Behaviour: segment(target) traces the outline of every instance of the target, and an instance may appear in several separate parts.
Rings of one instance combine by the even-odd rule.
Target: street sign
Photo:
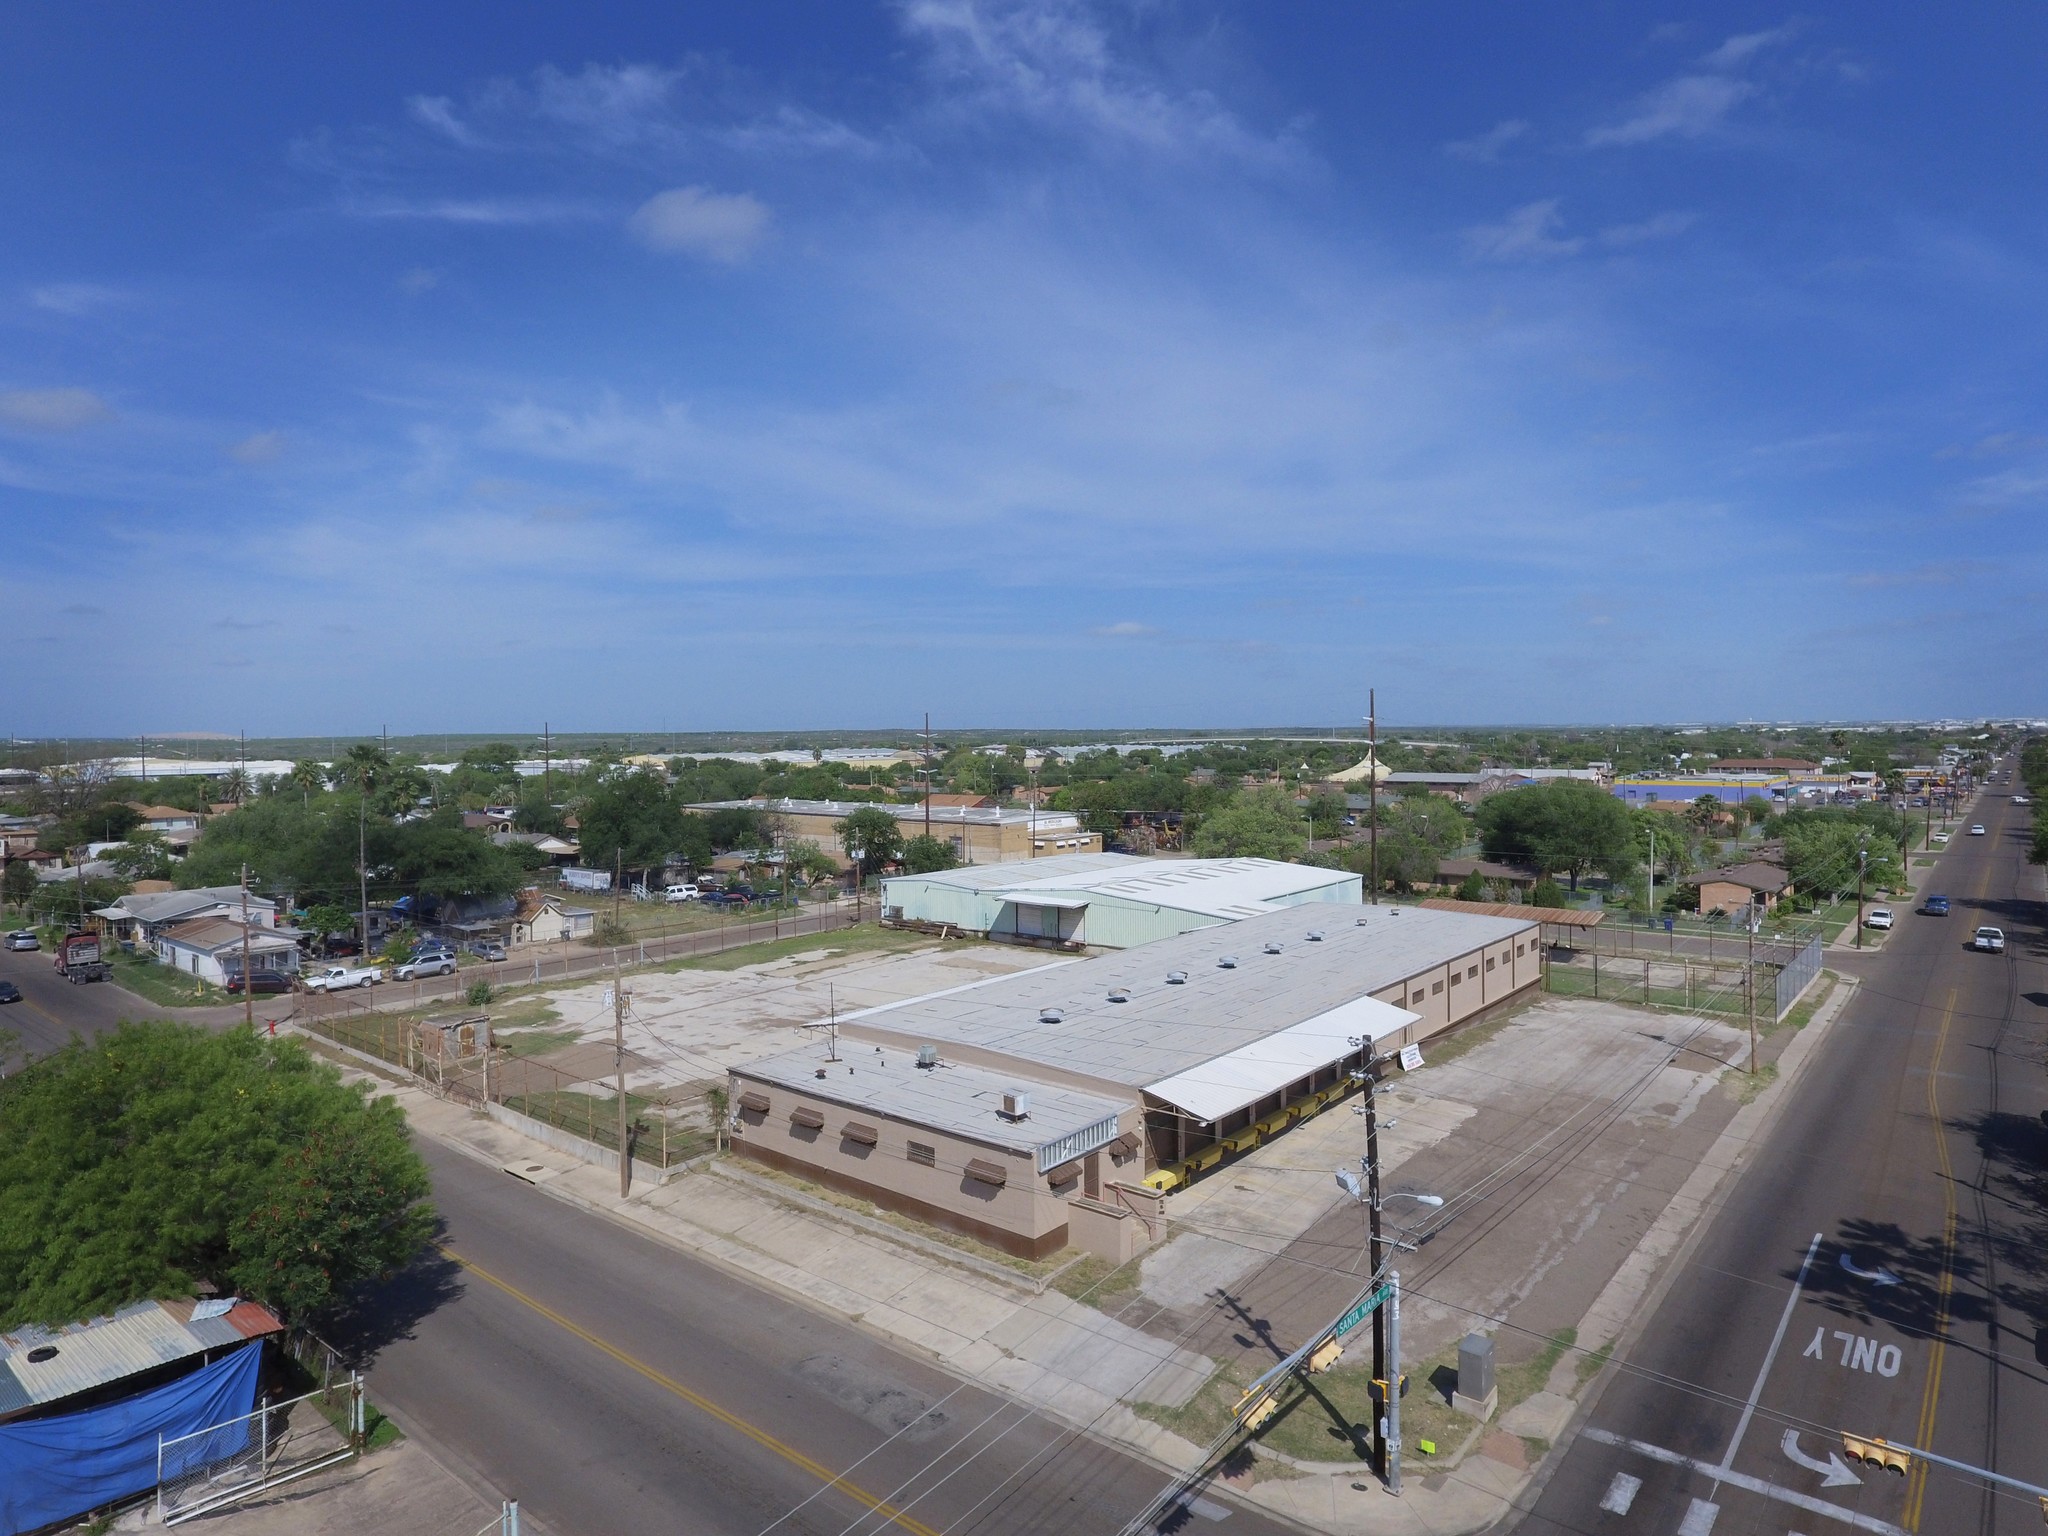
[[[1390,1288],[1384,1285],[1376,1288],[1341,1317],[1330,1332],[1329,1339],[1340,1340],[1363,1323],[1390,1295]]]

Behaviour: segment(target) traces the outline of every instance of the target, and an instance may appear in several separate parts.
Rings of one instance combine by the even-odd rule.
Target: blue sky
[[[2041,713],[2048,444],[2040,79],[2048,22],[2036,6],[1987,6],[1933,27],[1908,6],[1036,4],[844,4],[7,7],[0,27],[0,490],[11,731],[693,729],[892,725],[1351,722],[1374,684],[1389,718],[1417,723]]]

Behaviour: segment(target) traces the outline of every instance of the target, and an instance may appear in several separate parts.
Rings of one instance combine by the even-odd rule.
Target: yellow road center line
[[[1945,1341],[1952,1287],[1952,1260],[1957,1223],[1952,1166],[1941,1116],[1939,1089],[1941,1064],[1956,1005],[1957,990],[1951,988],[1938,1034],[1928,1080],[1928,1103],[1945,1202],[1944,1231],[1936,1317],[1915,1443],[1925,1448],[1932,1445],[1945,1357]],[[1918,1532],[1928,1473],[1928,1463],[1916,1460],[1911,1471],[1903,1522],[1908,1531]]]
[[[446,1247],[437,1245],[441,1254],[481,1280],[643,1377],[832,1487],[839,1488],[872,1513],[915,1536],[940,1536],[939,1532],[827,1468],[789,1444],[615,1346],[501,1278]]]

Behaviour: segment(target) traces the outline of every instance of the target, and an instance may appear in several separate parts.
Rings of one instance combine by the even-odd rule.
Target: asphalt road
[[[0,1008],[0,1029],[11,1030],[20,1040],[12,1050],[0,1050],[0,1070],[12,1071],[18,1061],[40,1056],[63,1046],[76,1034],[91,1038],[111,1031],[123,1021],[166,1016],[211,1024],[242,1016],[239,1005],[229,1009],[163,1009],[110,983],[75,985],[56,973],[52,952],[0,950],[0,977],[15,982],[23,994],[22,1001]],[[258,998],[259,1008],[278,999]]]
[[[1951,917],[1906,914],[1881,952],[1828,958],[1863,981],[1699,1245],[1518,1527],[1527,1536],[1564,1532],[1652,1532],[1667,1536],[1846,1531],[2040,1535],[2045,1507],[2034,1494],[1921,1460],[1906,1475],[1830,1461],[1846,1432],[1914,1447],[2048,1489],[2048,946],[2044,941],[2041,872],[2024,863],[2030,821],[2005,784],[1989,786],[1971,813],[1989,835],[1957,835],[1926,888],[1954,898]],[[1974,953],[1966,946],[1981,922],[2006,930],[2004,955]]]
[[[1114,1532],[1166,1482],[1161,1472],[812,1312],[433,1143],[422,1143],[446,1226],[445,1253],[392,1282],[347,1331],[370,1352],[370,1395],[500,1496],[510,1496],[551,1532],[823,1533]],[[1288,1529],[1210,1496],[1178,1524],[1245,1536]]]

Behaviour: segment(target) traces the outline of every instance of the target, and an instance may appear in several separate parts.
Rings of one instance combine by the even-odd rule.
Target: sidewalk
[[[722,1265],[941,1364],[956,1375],[1000,1392],[1156,1463],[1164,1474],[1195,1470],[1204,1452],[1191,1441],[1130,1410],[1130,1401],[1177,1408],[1193,1399],[1217,1368],[1209,1357],[1126,1324],[1027,1277],[986,1273],[988,1262],[947,1258],[937,1244],[904,1242],[845,1219],[747,1170],[715,1163],[619,1199],[615,1174],[575,1161],[483,1116],[413,1087],[393,1090],[419,1132],[528,1181],[541,1193],[630,1224],[653,1239]],[[1854,988],[1848,981],[1779,1054],[1779,1084],[1738,1109],[1576,1323],[1578,1348],[1558,1361],[1541,1391],[1430,1463],[1410,1443],[1405,1496],[1396,1500],[1356,1464],[1294,1461],[1263,1449],[1234,1458],[1217,1485],[1238,1499],[1323,1531],[1427,1536],[1481,1530],[1511,1510],[1542,1468],[1542,1449],[1563,1441],[1599,1371],[1579,1377],[1588,1351],[1624,1351],[1727,1178],[1738,1174],[1797,1074]],[[1453,1112],[1416,1115],[1384,1156],[1398,1182],[1400,1160],[1457,1131]],[[1249,1213],[1221,1180],[1211,1180],[1207,1203]],[[1290,1221],[1282,1218],[1259,1246],[1281,1246]]]

